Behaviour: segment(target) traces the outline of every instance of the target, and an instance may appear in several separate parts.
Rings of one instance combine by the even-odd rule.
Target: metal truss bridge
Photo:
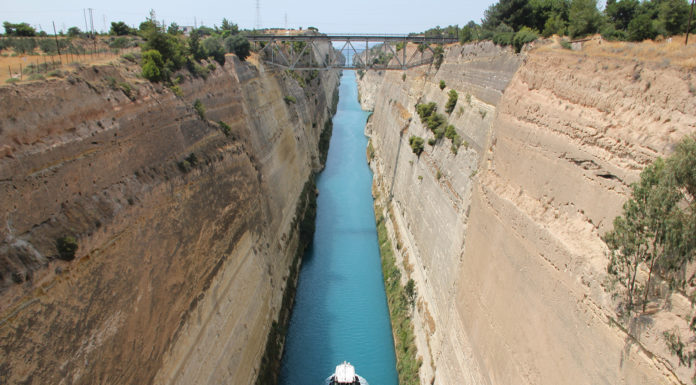
[[[403,70],[432,63],[437,55],[437,49],[432,46],[457,42],[456,38],[431,37],[399,35],[364,35],[342,34],[329,35],[319,34],[299,34],[295,35],[273,34],[247,36],[248,40],[253,43],[266,63],[285,69],[294,70],[360,69],[365,70]]]

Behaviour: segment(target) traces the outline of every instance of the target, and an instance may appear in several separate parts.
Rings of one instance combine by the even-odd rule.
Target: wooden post
[[[23,77],[22,70],[22,66],[20,62],[19,66],[20,68],[20,81],[21,81]]]
[[[692,2],[690,10],[689,18],[688,22],[687,27],[685,42],[685,47],[688,43],[688,39],[690,31],[690,26],[692,19],[694,7],[694,2],[695,4],[696,0],[692,0]]]

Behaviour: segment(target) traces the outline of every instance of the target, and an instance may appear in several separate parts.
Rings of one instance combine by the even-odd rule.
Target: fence
[[[85,64],[95,64],[107,62],[127,53],[139,52],[140,39],[136,37],[97,37],[96,39],[78,38],[36,37],[29,38],[7,37],[0,37],[0,80],[11,82],[41,78],[45,74],[59,70],[64,66],[76,63]]]

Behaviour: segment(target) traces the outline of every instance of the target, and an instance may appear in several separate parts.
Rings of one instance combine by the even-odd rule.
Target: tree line
[[[598,9],[596,0],[500,0],[485,11],[481,24],[471,21],[464,26],[435,27],[424,32],[425,36],[440,37],[457,37],[463,43],[480,40],[492,40],[499,45],[513,45],[517,47],[540,36],[548,37],[554,34],[579,38],[598,33],[607,40],[638,41],[653,39],[659,36],[667,37],[685,33],[690,11],[688,0],[607,0],[605,9]],[[692,22],[691,33],[695,29]]]

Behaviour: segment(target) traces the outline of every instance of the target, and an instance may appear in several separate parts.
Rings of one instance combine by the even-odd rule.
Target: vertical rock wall
[[[662,331],[687,327],[688,303],[680,294],[671,295],[668,305],[627,325],[616,321],[615,304],[606,285],[606,249],[600,238],[628,195],[628,184],[636,180],[641,169],[657,156],[669,154],[671,147],[685,135],[696,133],[695,98],[689,91],[687,68],[570,51],[549,45],[518,55],[487,43],[448,47],[441,69],[418,69],[402,73],[366,73],[360,83],[363,106],[375,110],[366,129],[374,149],[375,193],[388,209],[390,232],[406,277],[415,279],[419,297],[413,317],[419,354],[424,358],[420,382],[440,384],[657,384],[687,383],[692,374],[666,351]],[[442,113],[450,87],[460,93],[456,108],[448,118],[468,145],[453,153],[448,139],[426,148],[419,158],[412,152],[407,139],[412,135],[433,138],[415,112],[415,103],[435,101]],[[439,80],[445,80],[446,88],[440,91]]]
[[[331,118],[330,106],[339,74],[326,71],[303,89],[287,74],[228,56],[226,66],[217,66],[205,80],[186,75],[180,86],[184,94],[178,97],[169,89],[137,79],[138,67],[126,65],[86,68],[61,80],[1,88],[0,169],[3,221],[0,244],[2,299],[0,307],[0,383],[217,384],[249,384],[255,380],[270,328],[280,309],[286,280],[297,250],[300,195],[310,175],[321,167],[318,143],[325,122]],[[57,260],[56,239],[65,235],[76,236],[79,247],[74,261]],[[198,99],[206,110],[201,118],[192,107]],[[292,94],[298,102],[289,105],[283,98]],[[122,84],[128,83],[132,91],[127,95]],[[220,121],[230,127],[227,134]]]

